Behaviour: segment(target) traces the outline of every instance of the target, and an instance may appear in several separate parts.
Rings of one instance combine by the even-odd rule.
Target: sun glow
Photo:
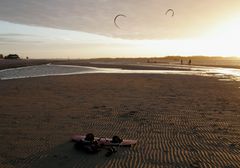
[[[184,56],[195,55],[218,56],[240,56],[240,48],[238,44],[240,44],[240,18],[240,14],[230,19],[224,19],[225,21],[220,22],[212,27],[209,28],[207,32],[200,37],[196,38],[179,39],[145,40],[134,40],[115,38],[106,37],[87,33],[72,31],[61,30],[13,24],[5,22],[0,22],[2,28],[0,31],[0,36],[2,33],[2,40],[0,44],[3,49],[5,48],[6,54],[14,49],[14,52],[20,53],[22,55],[29,55],[41,58],[46,55],[46,57],[50,56],[55,58],[65,58],[69,56],[73,58],[118,57],[153,57],[171,55],[180,55]],[[30,45],[32,49],[28,49]]]
[[[207,33],[208,36],[213,39],[227,41],[232,41],[232,42],[236,41],[240,41],[240,15],[239,13],[238,17],[230,18],[232,19],[223,22],[217,25],[211,30]]]
[[[208,31],[208,32],[199,40],[204,42],[202,45],[206,47],[207,50],[207,47],[209,51],[214,49],[216,54],[218,55],[227,56],[240,56],[240,49],[238,44],[240,43],[240,14],[236,15],[230,19],[225,19],[225,21],[218,24]]]
[[[138,56],[149,56],[172,55],[187,55],[185,56],[194,55],[220,56],[240,56],[240,46],[239,48],[240,40],[240,17],[235,16],[240,16],[240,15],[234,15],[235,17],[231,17],[231,19],[227,18],[223,21],[219,22],[213,26],[209,28],[207,32],[203,33],[202,37],[194,38],[183,39],[171,40],[129,40],[124,44],[130,45],[124,49],[126,53],[126,50],[132,50],[136,54],[141,54]]]

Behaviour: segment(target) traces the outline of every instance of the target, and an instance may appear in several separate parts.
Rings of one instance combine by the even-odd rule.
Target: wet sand
[[[5,69],[14,68],[27,66],[40,65],[50,63],[57,62],[57,60],[45,60],[41,59],[31,60],[15,59],[17,60],[13,59],[12,60],[10,59],[0,59],[0,70]]]
[[[0,81],[0,126],[0,167],[15,167],[54,168],[113,167],[240,167],[240,91],[238,82],[230,81],[223,82],[214,78],[194,76],[172,75],[124,74],[85,74],[81,75],[34,78]],[[90,155],[74,150],[73,143],[69,142],[71,135],[78,133],[85,134],[91,132],[98,136],[112,137],[114,134],[127,139],[137,139],[138,143],[130,148],[120,148],[118,152],[109,157],[104,156],[106,151],[102,151],[96,155]]]
[[[127,70],[188,70],[190,69],[184,68],[180,69],[173,66],[165,66],[165,64],[157,64],[159,65],[153,64],[149,64],[141,62],[142,63],[135,62],[137,61],[133,59],[131,63],[131,61],[124,61],[126,62],[118,61],[105,61],[103,62],[99,60],[79,60],[61,61],[54,62],[53,64],[60,65],[71,65],[84,66],[100,68],[117,68]]]
[[[127,62],[118,61],[114,62],[110,61],[106,61],[102,62],[100,60],[102,59],[86,60],[53,60],[49,59],[41,60],[42,59],[36,60],[21,60],[23,59],[16,60],[12,60],[0,59],[0,70],[12,68],[15,68],[29,66],[46,64],[51,63],[57,65],[70,65],[85,66],[101,68],[118,68],[130,70],[179,70],[179,69],[172,67],[164,67],[157,65],[148,65],[141,63],[142,64],[137,64],[135,59],[134,59],[131,61],[128,60]]]
[[[129,70],[185,70],[183,71],[189,70],[188,63],[187,63],[189,59],[192,59],[192,65],[197,66],[205,66],[216,67],[233,68],[240,69],[240,59],[236,58],[232,59],[228,58],[218,58],[204,57],[200,59],[196,57],[180,57],[176,59],[175,57],[160,57],[158,58],[117,58],[113,59],[107,58],[89,59],[83,60],[85,59],[68,59],[70,60],[62,59],[36,59],[24,60],[26,59],[14,60],[0,59],[0,70],[4,69],[21,67],[26,66],[38,65],[51,63],[58,65],[72,65],[87,66],[101,68],[119,68]],[[180,64],[180,58],[184,59],[183,60],[183,65]]]
[[[157,58],[118,58],[112,59],[108,58],[83,60],[59,60],[53,63],[58,64],[78,65],[83,66],[91,66],[101,68],[120,68],[124,69],[147,70],[181,70],[176,66],[180,66],[182,70],[188,70],[188,62],[191,58],[192,62],[191,65],[198,66],[220,67],[227,68],[233,68],[240,69],[240,58],[236,58],[210,57],[161,57]],[[181,65],[181,58],[183,61],[183,65]]]

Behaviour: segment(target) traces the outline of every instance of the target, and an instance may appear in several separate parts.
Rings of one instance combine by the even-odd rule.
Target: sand
[[[117,68],[127,70],[185,70],[185,71],[190,69],[186,68],[183,68],[183,67],[180,69],[173,66],[165,66],[162,64],[156,64],[142,63],[144,62],[139,63],[135,60],[133,58],[132,62],[120,61],[111,60],[103,62],[102,61],[97,59],[98,60],[62,60],[61,62],[61,60],[54,62],[53,63],[53,64],[60,65],[71,65],[84,66],[102,68]]]
[[[240,60],[239,58],[229,57],[223,58],[225,57],[200,57],[202,56],[196,57],[197,56],[191,57],[170,57],[146,58],[111,58],[113,59],[107,58],[92,59],[80,60],[60,60],[53,62],[56,64],[66,64],[73,65],[90,66],[103,68],[107,67],[108,68],[117,68],[128,69],[149,70],[154,70],[158,69],[161,70],[179,70],[176,66],[176,65],[180,65],[182,66],[182,70],[187,70],[188,63],[191,58],[191,65],[198,66],[222,67],[229,68],[235,68],[240,69]],[[165,64],[163,65],[170,65],[166,67],[165,67],[161,65]],[[181,59],[182,61],[183,59],[183,65],[181,65]]]
[[[194,76],[172,75],[116,74],[87,74],[83,75],[48,77],[0,81],[0,126],[0,167],[19,168],[23,167],[48,168],[108,167],[112,168],[117,167],[240,167],[240,96],[239,82],[220,81],[215,78]],[[109,157],[105,157],[105,149],[95,155],[90,155],[74,150],[73,145],[69,140],[72,135],[77,133],[84,134],[93,132],[97,136],[111,137],[115,135],[128,139],[135,139],[139,142],[131,148],[119,148],[118,152]]]
[[[31,60],[19,59],[15,59],[17,60],[13,59],[12,60],[10,59],[0,59],[0,70],[12,68],[22,67],[27,66],[31,66],[45,64],[49,63],[58,62],[58,60],[54,60],[34,59],[36,60],[32,59]]]

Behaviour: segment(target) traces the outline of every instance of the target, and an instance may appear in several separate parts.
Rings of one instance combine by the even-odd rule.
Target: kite
[[[172,12],[172,18],[175,14],[175,13],[173,9],[168,9],[165,13],[165,15],[168,15],[169,12]]]
[[[122,14],[118,14],[114,19],[114,23],[116,27],[120,29],[120,28],[117,23],[117,18],[120,17],[126,17],[126,16]]]

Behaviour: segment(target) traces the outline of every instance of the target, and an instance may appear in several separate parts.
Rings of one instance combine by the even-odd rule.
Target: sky
[[[240,48],[236,45],[240,43],[240,0],[234,0],[144,0],[67,0],[0,0],[0,53],[6,55],[10,53],[16,53],[23,57],[38,58],[85,58],[108,57],[152,57],[172,55],[197,55],[220,56],[240,56]],[[114,18],[117,14],[123,14],[127,17],[118,17],[117,22],[120,28],[116,27],[113,22]],[[173,9],[175,13],[173,17],[164,13],[169,9]]]

